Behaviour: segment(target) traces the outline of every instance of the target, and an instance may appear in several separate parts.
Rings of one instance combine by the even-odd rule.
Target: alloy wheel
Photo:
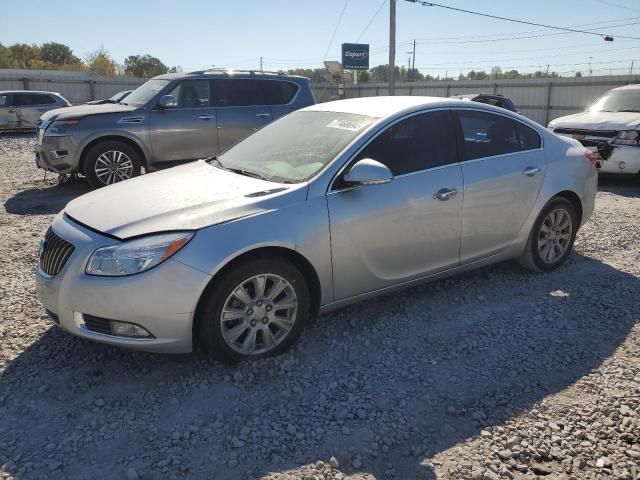
[[[96,159],[94,170],[99,181],[105,185],[110,185],[131,178],[134,169],[132,160],[124,152],[116,150],[111,150],[103,153]]]
[[[252,276],[236,286],[226,300],[221,313],[220,321],[223,337],[228,346],[238,353],[248,356],[265,354],[277,347],[287,336],[293,327],[297,317],[298,301],[294,288],[286,279],[278,275],[268,273]]]
[[[564,255],[568,248],[571,241],[572,233],[572,223],[570,214],[564,209],[560,208],[551,211],[544,220],[540,228],[538,236],[538,254],[540,259],[544,262],[548,264],[554,263]]]

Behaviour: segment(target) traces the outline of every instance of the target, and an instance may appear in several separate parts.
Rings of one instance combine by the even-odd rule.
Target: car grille
[[[75,248],[72,244],[66,241],[55,234],[50,227],[46,234],[41,248],[39,265],[42,271],[50,275],[55,275],[61,271],[66,262],[73,252]]]
[[[591,130],[583,129],[561,128],[557,128],[552,131],[557,134],[572,137],[580,141],[583,146],[591,146],[595,147],[602,142],[608,142],[616,136],[618,132],[614,130]]]
[[[86,314],[83,314],[84,323],[87,330],[94,332],[105,334],[112,334],[111,329],[110,320]]]

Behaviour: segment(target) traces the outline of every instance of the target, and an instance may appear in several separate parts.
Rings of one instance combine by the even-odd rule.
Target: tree
[[[168,67],[162,63],[159,59],[148,54],[144,55],[132,55],[126,58],[124,62],[124,71],[126,75],[141,78],[148,78],[167,73]]]
[[[575,74],[576,79],[577,78],[581,78],[583,76],[581,72],[579,71],[578,70]]]
[[[108,52],[102,46],[100,48],[89,53],[85,58],[89,70],[101,76],[115,76],[118,66],[111,58]]]
[[[493,66],[491,70],[491,76],[494,80],[495,79],[501,78],[502,74],[502,70],[500,66]]]
[[[0,68],[14,68],[14,59],[11,50],[0,43]]]
[[[24,69],[33,68],[32,64],[36,61],[41,59],[41,50],[36,44],[30,45],[19,43],[8,47],[14,60],[14,68]]]
[[[79,65],[82,63],[80,59],[74,55],[71,49],[66,45],[54,42],[44,43],[40,48],[41,56],[41,60],[56,65]]]

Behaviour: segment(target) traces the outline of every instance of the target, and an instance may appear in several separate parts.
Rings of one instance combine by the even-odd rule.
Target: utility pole
[[[263,69],[263,58],[261,55],[260,60],[260,70],[262,73]]]
[[[546,73],[546,77],[550,76],[549,75],[549,69],[550,65],[548,64],[547,63]]]
[[[395,67],[396,33],[396,0],[389,0],[390,8],[390,24],[389,37],[390,35],[389,44],[389,95],[391,96],[395,95]]]
[[[592,73],[592,69],[591,66],[592,58],[594,58],[590,56],[589,59],[589,74],[591,77]]]
[[[633,71],[634,63],[634,61],[631,61],[628,84],[631,84]]]

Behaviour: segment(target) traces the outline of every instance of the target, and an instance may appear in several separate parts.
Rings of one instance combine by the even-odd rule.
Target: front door
[[[266,104],[263,86],[264,80],[256,79],[220,79],[212,81],[214,103],[217,108],[218,116],[218,132],[220,143],[220,150],[224,151],[236,143],[268,123],[272,120],[272,107]]]
[[[18,128],[18,121],[17,117],[16,110],[12,103],[12,95],[8,94],[2,94],[0,97],[0,129],[9,129]]]
[[[454,115],[458,122],[463,176],[465,193],[462,226],[461,253],[461,263],[466,263],[498,253],[511,245],[529,215],[538,196],[545,173],[546,165],[540,134],[524,123],[507,116],[478,110],[458,110]]]
[[[337,179],[333,189],[327,196],[330,221],[334,283],[334,295],[336,301],[408,281],[458,265],[463,195],[462,169],[456,163],[455,140],[450,112],[445,109],[411,116],[387,128],[365,147],[352,163],[363,158],[370,158],[388,165],[395,177],[389,184],[354,187],[349,187]],[[442,197],[442,192],[451,192]]]
[[[167,166],[178,162],[205,158],[218,153],[218,140],[216,110],[210,103],[210,82],[206,80],[186,80],[179,83],[169,94],[175,98],[176,105],[172,108],[155,109],[151,111],[149,124],[151,144],[153,150],[154,164],[161,168],[163,163]]]

